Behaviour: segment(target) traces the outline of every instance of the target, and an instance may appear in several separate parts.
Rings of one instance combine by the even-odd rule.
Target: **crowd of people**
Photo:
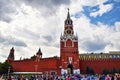
[[[2,79],[2,76],[0,76],[1,78],[0,79],[2,80],[120,80],[120,78],[115,77],[117,76],[111,75],[89,75],[75,74],[68,74],[70,75],[65,74],[58,76],[60,75],[54,75],[42,74],[40,75],[9,75],[9,77],[7,76],[3,78],[5,79]]]

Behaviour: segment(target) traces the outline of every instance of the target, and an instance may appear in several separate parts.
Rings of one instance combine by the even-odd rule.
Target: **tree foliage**
[[[110,73],[110,71],[106,69],[105,68],[102,72],[102,74],[105,74],[106,75]]]
[[[32,58],[30,59],[35,59],[37,57],[34,55],[30,57]]]
[[[111,74],[120,73],[120,69],[112,68],[114,69],[108,70],[109,69],[104,69],[102,72],[102,74],[106,74],[104,75]]]
[[[7,62],[0,63],[0,74],[8,74],[8,69],[9,71],[9,72],[13,72],[13,69],[11,65],[6,61]]]
[[[95,74],[94,70],[91,68],[87,66],[86,69],[86,74]]]

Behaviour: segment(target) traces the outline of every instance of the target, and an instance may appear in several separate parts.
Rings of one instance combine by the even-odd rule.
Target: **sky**
[[[79,54],[84,53],[98,52],[96,53],[104,52],[108,53],[110,51],[120,51],[120,0],[0,0],[0,62],[4,62],[7,58],[9,54],[11,48],[14,47],[15,51],[15,60],[19,60],[21,56],[23,60],[25,58],[29,58],[32,56],[36,54],[40,47],[43,54],[43,57],[47,57],[60,56],[60,36],[62,32],[63,34],[64,28],[64,22],[67,16],[67,10],[69,7],[70,11],[70,16],[73,21],[75,36],[77,33],[78,37],[79,41],[78,40],[79,46]]]

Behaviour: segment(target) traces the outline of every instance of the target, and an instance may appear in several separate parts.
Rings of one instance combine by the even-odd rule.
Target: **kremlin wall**
[[[14,60],[14,52],[15,52],[14,48],[11,49],[9,55],[7,59],[8,62],[12,65],[14,73],[15,72],[37,72],[53,74],[59,74],[70,73],[68,74],[78,73],[78,74],[82,73],[86,74],[87,73],[86,70],[88,68],[92,69],[95,73],[100,74],[102,74],[103,70],[107,69],[109,70],[116,69],[120,69],[120,52],[115,52],[115,51],[107,53],[80,53],[78,49],[78,36],[74,34],[73,23],[72,19],[71,21],[69,10],[68,9],[67,17],[64,23],[64,31],[62,35],[61,33],[60,40],[60,57],[55,56],[55,57],[42,58],[43,53],[42,53],[41,49],[39,49],[34,58],[21,60]]]

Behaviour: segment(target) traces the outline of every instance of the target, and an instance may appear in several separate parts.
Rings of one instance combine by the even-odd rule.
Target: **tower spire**
[[[37,55],[42,55],[41,49],[40,47],[37,53]]]
[[[65,21],[65,26],[70,25],[71,25],[72,28],[72,21],[70,17],[70,14],[69,9],[68,7],[67,19]]]
[[[69,8],[68,9],[67,18],[69,21],[70,17]]]
[[[42,58],[42,55],[41,48],[39,48],[38,52],[36,54],[36,61],[40,61],[38,60]]]
[[[14,61],[14,47],[12,47],[12,49],[10,51],[8,58],[9,61]]]

